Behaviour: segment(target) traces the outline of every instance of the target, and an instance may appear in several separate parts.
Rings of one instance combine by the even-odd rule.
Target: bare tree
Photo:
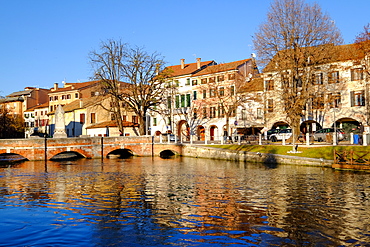
[[[162,73],[158,74],[158,72],[163,70],[164,62],[162,56],[155,52],[150,54],[141,47],[132,47],[120,41],[110,40],[101,43],[99,52],[94,51],[90,53],[91,62],[94,68],[94,78],[101,81],[102,89],[104,93],[111,96],[112,107],[119,130],[123,133],[122,114],[124,108],[135,113],[138,118],[139,126],[139,134],[142,135],[146,134],[146,117],[148,109],[154,107],[160,103],[159,99],[164,89],[163,83],[167,73]]]
[[[335,52],[334,46],[342,42],[341,35],[334,22],[328,15],[323,13],[319,5],[315,4],[308,4],[301,0],[275,0],[271,4],[267,19],[259,28],[254,37],[253,42],[258,55],[261,60],[261,64],[265,66],[264,72],[269,72],[276,75],[276,77],[280,82],[280,97],[282,109],[286,116],[288,124],[293,128],[293,145],[295,144],[299,131],[300,118],[305,107],[312,94],[313,83],[314,79],[312,75],[318,65],[328,63]]]
[[[17,138],[24,137],[24,132],[25,130],[23,117],[18,115],[19,114],[12,114],[5,106],[5,104],[1,105],[0,106],[0,139],[7,138]]]

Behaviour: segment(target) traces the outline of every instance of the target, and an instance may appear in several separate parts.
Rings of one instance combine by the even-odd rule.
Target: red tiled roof
[[[65,83],[63,88],[58,88],[57,90],[49,92],[51,93],[55,93],[67,91],[82,89],[82,88],[94,85],[95,84],[99,83],[99,81],[88,81],[90,82],[74,83]],[[54,88],[50,89],[53,90],[53,89]]]
[[[325,63],[343,62],[344,61],[361,59],[365,57],[363,51],[359,50],[356,45],[357,44],[348,44],[346,45],[339,45],[335,46],[331,45],[328,47],[332,46],[332,50],[331,50],[333,53],[329,59],[327,59]],[[263,71],[266,72],[271,72],[275,70],[275,61],[280,58],[279,54],[283,54],[288,51],[280,51],[279,53],[275,55],[275,56],[266,66]],[[315,49],[321,49],[321,47],[308,47],[307,49],[313,50],[315,53]]]
[[[179,65],[169,66],[165,68],[170,74],[170,76],[174,77],[176,76],[187,75],[192,74],[198,71],[197,63],[191,63],[189,64],[184,64],[184,68],[182,70],[181,65]],[[200,62],[200,66],[201,68],[204,66],[208,66],[216,62],[212,61],[206,61],[204,62]]]
[[[251,60],[252,59],[243,59],[245,60],[236,61],[228,63],[226,63],[210,66],[194,74],[193,76],[197,76],[201,75],[212,74],[220,72],[230,71],[231,70],[235,70],[241,65]]]

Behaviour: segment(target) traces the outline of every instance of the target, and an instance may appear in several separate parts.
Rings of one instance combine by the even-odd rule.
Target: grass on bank
[[[295,156],[313,158],[321,158],[329,160],[334,160],[334,150],[341,151],[351,151],[351,150],[359,152],[370,152],[369,147],[363,146],[317,146],[319,147],[311,146],[298,146],[298,151],[302,153],[287,153],[293,149],[291,145],[282,146],[284,145],[207,145],[210,147],[221,148],[233,150],[252,152],[268,153],[275,154]]]

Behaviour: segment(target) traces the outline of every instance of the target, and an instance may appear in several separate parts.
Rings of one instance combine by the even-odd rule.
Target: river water
[[[0,169],[0,246],[227,246],[233,244],[233,246],[370,246],[370,173],[338,171],[327,168],[283,165],[271,166],[266,165],[188,158],[164,159],[147,157],[141,158],[135,157],[130,159],[83,160],[56,162],[25,162],[14,165],[3,165]]]

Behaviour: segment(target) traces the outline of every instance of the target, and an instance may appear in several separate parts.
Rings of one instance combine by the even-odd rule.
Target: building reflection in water
[[[57,223],[63,225],[84,223],[93,226],[92,237],[102,245],[114,242],[125,243],[130,240],[140,244],[143,235],[159,243],[191,239],[196,242],[218,241],[230,243],[305,245],[309,243],[318,243],[326,245],[344,245],[348,243],[365,243],[370,233],[365,223],[369,221],[369,211],[364,209],[369,206],[370,183],[367,174],[336,171],[314,167],[296,166],[278,166],[273,168],[263,165],[185,158],[170,159],[152,158],[131,158],[129,159],[85,160],[54,162],[26,162],[0,169],[0,199],[13,206],[46,208],[48,212],[56,215],[50,225]],[[1,208],[7,207],[1,204]]]

